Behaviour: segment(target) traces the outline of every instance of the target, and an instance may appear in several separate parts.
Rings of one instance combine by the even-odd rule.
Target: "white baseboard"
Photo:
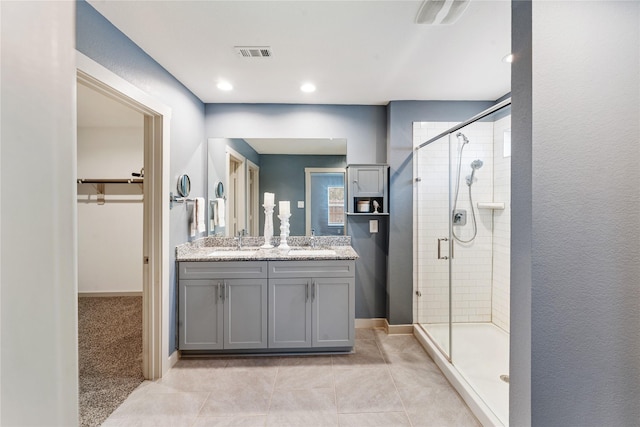
[[[112,297],[133,296],[143,296],[143,291],[120,291],[118,292],[78,292],[78,297]]]
[[[180,358],[180,351],[178,350],[176,350],[169,356],[168,361],[168,366],[170,370],[179,360]]]
[[[378,328],[386,328],[386,319],[382,318],[365,318],[363,319],[355,319],[355,328],[365,328],[369,329]]]
[[[355,319],[355,328],[379,328],[384,329],[387,334],[413,334],[413,325],[389,325],[387,318],[371,318],[367,319]]]

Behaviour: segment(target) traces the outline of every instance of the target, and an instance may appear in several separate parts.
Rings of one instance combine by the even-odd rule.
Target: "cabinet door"
[[[354,317],[355,313],[354,296],[355,282],[353,278],[313,278],[312,283],[312,319],[313,323],[312,338],[312,347],[350,347],[354,345]]]
[[[311,311],[310,292],[311,280],[304,278],[294,278],[290,279],[269,279],[269,348],[294,348],[311,347]]]
[[[242,349],[267,348],[267,279],[228,279],[223,281],[224,295],[224,349]]]
[[[360,166],[352,168],[352,173],[350,174],[352,190],[350,197],[384,197],[384,170],[382,166],[379,166]]]
[[[179,321],[178,325],[179,349],[184,350],[210,350],[223,348],[223,312],[221,298],[222,282],[215,280],[179,280]]]

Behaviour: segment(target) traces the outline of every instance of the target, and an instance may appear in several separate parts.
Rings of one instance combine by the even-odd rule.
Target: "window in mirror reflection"
[[[331,187],[331,186],[327,188],[328,192],[328,226],[344,226],[344,207],[345,203],[344,196],[344,187]]]

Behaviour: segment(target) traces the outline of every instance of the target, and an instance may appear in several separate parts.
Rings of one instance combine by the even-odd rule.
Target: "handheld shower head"
[[[477,160],[472,161],[471,165],[472,171],[471,175],[467,176],[466,178],[466,182],[468,186],[472,185],[474,181],[474,177],[476,170],[480,169],[483,165],[483,161],[479,159],[475,159]]]
[[[457,139],[458,138],[462,137],[463,139],[463,145],[469,143],[469,141],[467,137],[462,133],[460,132],[459,131],[456,135]]]
[[[483,161],[479,159],[477,159],[473,161],[472,160],[471,167],[474,171],[482,167],[483,165]]]

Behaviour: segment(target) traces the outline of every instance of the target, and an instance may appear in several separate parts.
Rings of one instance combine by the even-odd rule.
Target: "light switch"
[[[369,223],[369,229],[370,233],[378,233],[378,220],[370,220]]]
[[[298,201],[297,203],[297,207],[303,209],[304,207],[304,201]]]

